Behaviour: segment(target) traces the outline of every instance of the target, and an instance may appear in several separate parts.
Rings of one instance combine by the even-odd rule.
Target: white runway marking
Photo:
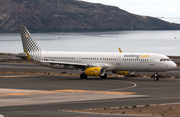
[[[133,88],[134,88],[138,85],[136,83],[127,81],[122,81],[120,82],[125,82],[131,84],[132,84],[132,86],[123,88],[115,89],[112,90],[123,90]]]

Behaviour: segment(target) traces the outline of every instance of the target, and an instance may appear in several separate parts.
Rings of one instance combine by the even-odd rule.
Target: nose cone
[[[170,69],[172,70],[176,68],[178,66],[173,62],[171,62],[169,66]]]

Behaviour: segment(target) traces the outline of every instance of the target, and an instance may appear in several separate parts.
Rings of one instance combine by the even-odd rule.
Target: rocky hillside
[[[32,31],[62,31],[85,30],[163,30],[180,29],[180,24],[174,24],[163,21],[152,17],[142,16],[137,15],[129,13],[117,7],[85,2],[81,1],[71,0],[0,0],[0,32],[19,31],[19,26],[21,25],[25,26]]]

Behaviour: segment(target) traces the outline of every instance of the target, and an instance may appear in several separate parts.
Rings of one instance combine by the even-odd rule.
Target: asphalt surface
[[[22,75],[5,75],[0,75],[0,116],[9,117],[92,117],[105,117],[109,116],[118,117],[134,117],[134,115],[124,115],[102,114],[83,113],[71,112],[63,111],[66,110],[79,109],[96,108],[117,107],[138,105],[157,104],[172,103],[176,103],[180,102],[180,79],[160,79],[159,81],[155,81],[149,78],[123,78],[109,77],[106,79],[102,79],[94,77],[90,77],[86,80],[80,80],[78,76],[56,76]],[[39,66],[34,64],[14,63],[0,63],[0,67],[1,71],[35,71],[60,73],[66,70],[58,70]],[[180,76],[179,68],[178,68],[170,72],[166,72],[165,74],[175,75]],[[80,71],[72,71],[68,70],[67,72],[74,73]]]

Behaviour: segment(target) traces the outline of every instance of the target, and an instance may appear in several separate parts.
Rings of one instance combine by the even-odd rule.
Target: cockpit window
[[[170,59],[166,58],[161,58],[160,61],[172,61]]]
[[[170,59],[166,59],[168,61],[172,61]]]

